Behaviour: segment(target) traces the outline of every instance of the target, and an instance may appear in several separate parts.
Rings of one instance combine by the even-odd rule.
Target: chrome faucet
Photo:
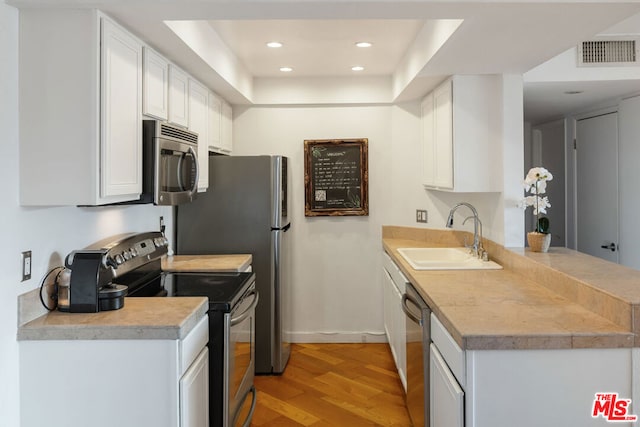
[[[459,207],[464,206],[468,207],[472,211],[473,215],[465,218],[462,224],[464,225],[468,219],[473,218],[474,222],[474,240],[473,244],[470,248],[472,254],[478,258],[482,258],[484,260],[488,260],[488,254],[484,249],[482,243],[482,224],[478,216],[477,210],[470,204],[465,202],[461,202],[457,204],[450,210],[446,225],[447,228],[453,228],[453,217],[455,212]]]

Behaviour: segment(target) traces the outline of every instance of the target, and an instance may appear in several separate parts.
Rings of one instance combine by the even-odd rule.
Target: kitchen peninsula
[[[637,381],[632,380],[640,359],[637,314],[640,307],[640,272],[563,248],[553,248],[547,253],[534,253],[521,248],[509,250],[486,239],[485,246],[492,259],[503,266],[504,270],[456,270],[418,271],[413,269],[396,250],[405,247],[463,247],[465,232],[384,226],[383,233],[383,249],[429,305],[437,322],[442,324],[452,343],[453,360],[447,360],[448,366],[461,366],[453,374],[464,392],[464,425],[478,427],[559,425],[566,426],[605,425],[606,419],[591,417],[596,393],[617,392],[621,398],[640,400]]]

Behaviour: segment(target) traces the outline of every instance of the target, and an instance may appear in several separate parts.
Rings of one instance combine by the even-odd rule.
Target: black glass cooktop
[[[163,273],[162,284],[167,293],[167,297],[200,296],[208,297],[209,301],[210,309],[225,311],[229,311],[246,291],[249,286],[253,281],[254,273],[248,273],[241,272],[237,273]]]

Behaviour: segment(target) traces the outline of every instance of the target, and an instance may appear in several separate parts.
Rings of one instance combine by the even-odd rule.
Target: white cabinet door
[[[423,170],[423,184],[429,186],[435,186],[435,165],[436,167],[435,158],[436,153],[435,150],[434,123],[434,108],[433,93],[429,93],[423,100],[421,104],[422,116],[422,126]]]
[[[148,47],[144,47],[143,58],[143,114],[161,120],[168,120],[168,113],[169,64],[166,59]]]
[[[387,338],[393,353],[393,345],[392,341],[393,333],[393,324],[392,305],[394,298],[393,283],[389,274],[385,269],[382,270],[383,290],[383,304],[384,326]]]
[[[495,154],[501,151],[499,130],[501,125],[499,112],[502,106],[500,95],[500,76],[487,75],[477,76],[471,75],[457,76],[448,79],[422,100],[423,154],[423,184],[430,189],[459,192],[497,192],[502,190],[500,168],[486,166],[495,164]]]
[[[188,75],[179,68],[170,63],[169,68],[169,121],[170,122],[181,127],[188,128]]]
[[[101,54],[101,155],[100,161],[101,169],[100,192],[102,198],[126,195],[140,195],[142,188],[142,133],[141,110],[142,80],[142,44],[136,39],[109,20],[101,18],[102,49]]]
[[[208,349],[205,347],[197,358],[181,379],[179,387],[180,391],[180,427],[209,427],[209,374]]]
[[[205,191],[208,187],[208,121],[209,117],[208,98],[209,92],[207,88],[193,79],[189,79],[189,111],[188,116],[189,130],[198,133],[198,162],[199,168],[198,191]]]
[[[434,164],[434,182],[435,186],[447,189],[452,189],[454,184],[453,145],[453,111],[452,102],[453,98],[451,81],[440,86],[434,91],[433,98],[433,130],[435,142],[434,148],[436,153],[433,158]]]
[[[395,362],[398,373],[404,388],[406,392],[406,335],[405,316],[402,310],[402,294],[397,288],[391,276],[386,269],[383,269],[384,318],[384,323],[390,348]]]
[[[221,153],[222,147],[221,139],[222,135],[222,100],[214,92],[209,92],[208,102],[209,104],[209,139],[208,144],[210,149],[218,153]]]
[[[232,121],[233,117],[231,105],[224,101],[223,100],[221,108],[221,139],[222,151],[227,154],[231,154],[233,150],[232,133]]]
[[[438,351],[435,345],[431,344],[430,349],[430,427],[464,427],[464,393]]]

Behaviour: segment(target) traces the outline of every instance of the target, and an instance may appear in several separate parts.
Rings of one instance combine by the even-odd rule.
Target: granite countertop
[[[462,349],[471,350],[510,349],[620,348],[640,345],[634,334],[639,328],[634,328],[633,318],[634,304],[640,294],[640,289],[634,292],[629,286],[633,279],[628,277],[629,269],[566,249],[553,249],[544,255],[523,250],[509,250],[487,240],[485,245],[494,259],[503,266],[504,270],[480,270],[418,271],[413,269],[396,250],[403,247],[462,246],[462,232],[418,230],[400,227],[383,227],[383,247],[416,288]],[[628,278],[616,285],[618,275]],[[640,273],[632,270],[637,284]]]
[[[234,254],[230,255],[175,255],[162,258],[162,271],[183,272],[235,272],[244,271],[252,264],[252,255],[248,254]]]
[[[104,340],[127,339],[161,339],[174,340],[184,338],[207,313],[208,305],[206,297],[189,297],[173,298],[151,297],[149,298],[125,298],[124,307],[118,310],[104,311],[96,313],[66,313],[54,311],[39,317],[19,327],[17,337],[18,341],[35,340]]]

